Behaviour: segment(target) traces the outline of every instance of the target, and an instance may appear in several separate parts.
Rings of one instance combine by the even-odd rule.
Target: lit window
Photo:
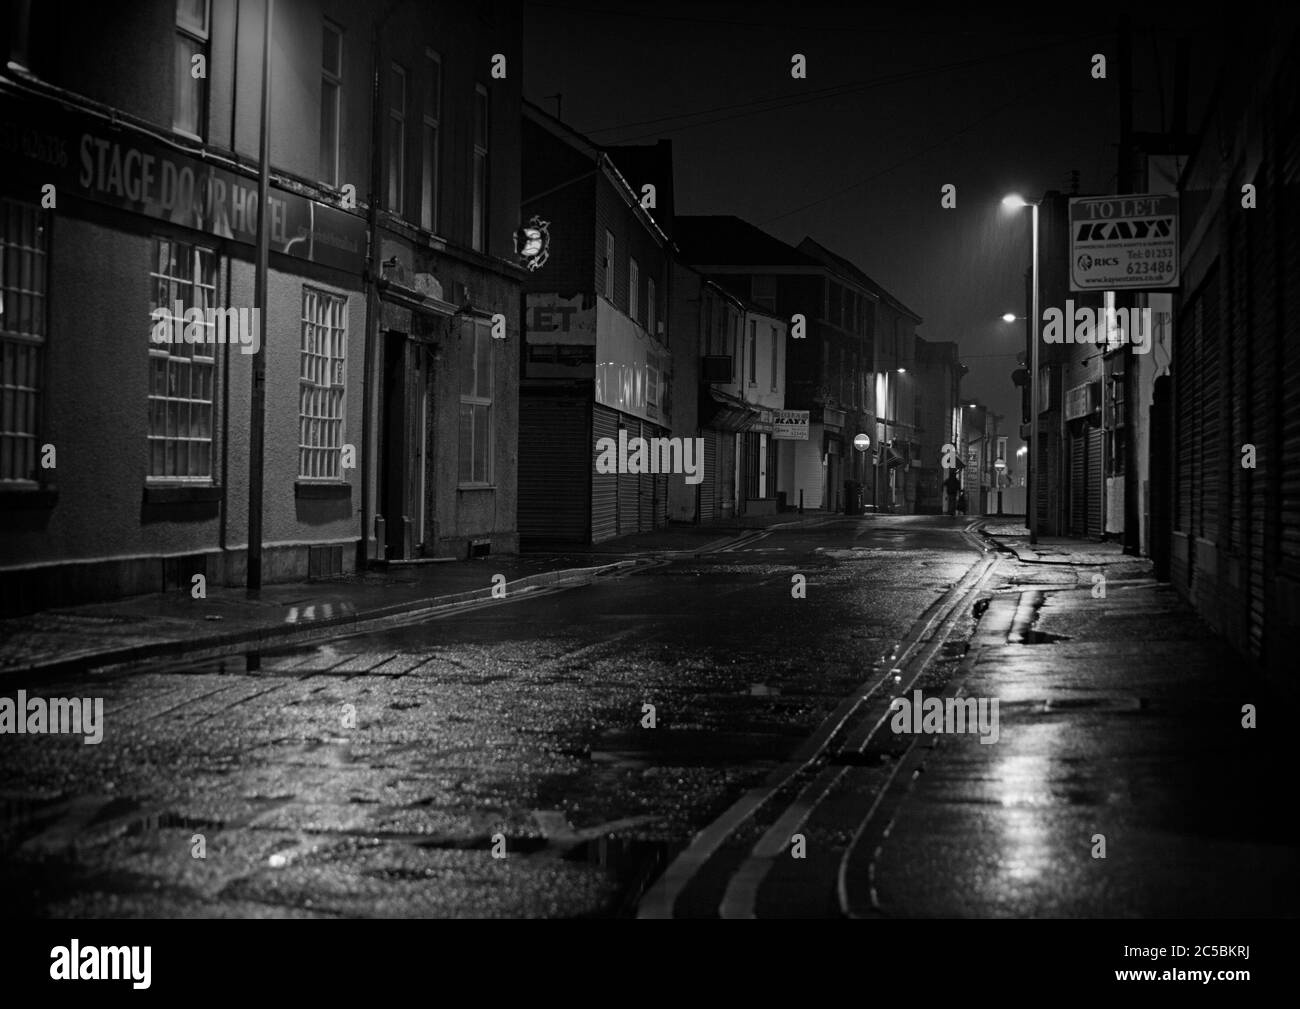
[[[151,283],[149,358],[149,479],[161,481],[211,481],[212,475],[214,388],[216,375],[211,315],[208,310],[217,308],[217,259],[215,250],[162,238],[155,239]],[[177,342],[175,330],[171,330],[172,343],[155,343],[151,337],[159,320],[174,318],[177,302],[183,315],[193,308],[203,312],[203,322],[184,325],[201,325],[201,342]]]
[[[40,404],[47,325],[46,314],[46,273],[48,233],[45,214],[35,205],[3,198],[0,202],[0,381],[0,481],[38,481],[38,451],[40,444]]]
[[[303,479],[342,480],[341,460],[344,434],[346,375],[347,303],[344,297],[304,286],[300,358],[299,475]]]

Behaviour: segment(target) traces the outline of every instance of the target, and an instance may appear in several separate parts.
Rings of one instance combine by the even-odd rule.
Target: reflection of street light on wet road
[[[1034,448],[1037,458],[1042,459],[1038,441],[1039,399],[1039,344],[1038,321],[1040,317],[1039,304],[1039,202],[1027,201],[1016,193],[1003,198],[1002,205],[1010,209],[1016,209],[1028,206],[1032,208],[1032,292],[1029,334],[1031,342],[1031,398],[1030,443]],[[1037,544],[1037,510],[1034,506],[1034,485],[1039,478],[1035,467],[1031,467],[1026,506],[1028,514],[1029,539],[1031,544]]]

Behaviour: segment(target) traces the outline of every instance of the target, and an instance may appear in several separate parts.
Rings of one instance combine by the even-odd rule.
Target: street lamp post
[[[1041,201],[1028,201],[1015,194],[1005,197],[1002,204],[1009,208],[1032,207],[1032,281],[1030,326],[1031,352],[1031,375],[1030,464],[1028,468],[1028,485],[1026,490],[1029,536],[1031,545],[1038,543],[1038,513],[1036,505],[1036,495],[1039,478],[1039,462],[1042,456],[1038,436],[1040,401],[1039,378],[1039,340],[1038,325],[1040,317],[1039,302],[1039,208]]]

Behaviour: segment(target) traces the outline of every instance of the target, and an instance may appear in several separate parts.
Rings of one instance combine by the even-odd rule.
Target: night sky
[[[807,234],[851,260],[923,318],[918,334],[931,341],[956,340],[970,373],[963,384],[963,398],[985,402],[1009,419],[1001,430],[1015,432],[1019,396],[1009,377],[1023,343],[1023,325],[1001,322],[1004,311],[1024,315],[1024,276],[1030,265],[1030,212],[1002,210],[999,200],[1010,191],[1035,199],[1048,189],[1070,190],[1070,171],[1078,170],[1080,193],[1115,192],[1119,119],[1118,47],[1113,16],[1018,15],[981,12],[945,13],[914,6],[895,11],[801,3],[525,3],[525,97],[555,114],[555,92],[563,94],[562,119],[600,144],[649,143],[662,136],[673,140],[677,211],[682,214],[736,214],[794,246]],[[1167,26],[1134,26],[1134,129],[1159,131],[1170,117],[1174,36]],[[1183,23],[1194,42],[1189,125],[1198,127],[1217,71],[1213,31]],[[791,79],[791,55],[807,56],[807,80]],[[1107,79],[1091,78],[1092,54],[1107,55]],[[957,186],[957,208],[941,209],[941,186]]]

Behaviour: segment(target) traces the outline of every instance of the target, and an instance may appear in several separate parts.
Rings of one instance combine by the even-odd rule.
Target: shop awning
[[[741,399],[710,387],[701,388],[699,407],[699,426],[727,432],[740,432],[749,430],[754,423],[759,420],[759,412]]]

